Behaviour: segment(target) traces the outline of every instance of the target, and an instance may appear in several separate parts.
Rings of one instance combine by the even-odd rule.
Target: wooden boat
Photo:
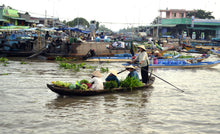
[[[151,68],[204,68],[204,67],[206,68],[215,66],[219,64],[220,64],[220,60],[216,61],[204,62],[191,63],[183,62],[171,62],[167,63],[151,64],[148,66]],[[124,66],[131,65],[129,64],[121,64]],[[137,64],[132,64],[133,66],[137,66]]]
[[[93,57],[89,58],[85,61],[94,62],[101,62],[99,61],[106,62],[128,62],[132,60],[132,57]]]
[[[211,50],[213,54],[218,56],[219,58],[220,56],[220,51],[212,50]]]
[[[98,90],[89,90],[85,91],[85,90],[74,89],[72,90],[68,88],[56,86],[53,84],[47,84],[47,87],[52,91],[58,94],[58,95],[71,96],[92,96],[97,95],[110,93],[123,92],[127,92],[135,90],[141,90],[141,89],[143,90],[148,88],[151,87],[155,80],[155,77],[151,77],[149,83],[140,87],[136,87],[132,88],[132,90],[129,88],[122,88],[124,87],[110,89]]]
[[[85,61],[92,62],[130,62],[132,59],[132,57],[91,57],[89,58]],[[185,60],[194,61],[194,60],[198,62],[200,62],[205,59],[206,59],[211,55],[208,55],[204,57],[187,58],[177,58],[179,57],[175,58],[162,59],[158,59],[158,62],[163,61],[168,61],[166,62],[171,61],[169,62],[174,61],[181,61]]]

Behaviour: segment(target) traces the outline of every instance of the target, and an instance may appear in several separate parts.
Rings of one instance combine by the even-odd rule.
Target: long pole
[[[156,75],[151,72],[151,74],[163,81],[174,87],[180,91],[183,92],[185,91],[175,86],[169,82]],[[142,70],[147,71],[147,70],[142,68]]]

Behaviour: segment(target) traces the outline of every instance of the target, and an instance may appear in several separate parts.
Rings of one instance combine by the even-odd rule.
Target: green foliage
[[[3,66],[6,66],[7,64],[8,59],[3,57],[0,58],[0,63],[3,63]]]
[[[117,82],[115,81],[107,81],[109,82],[105,82],[104,85],[104,89],[108,89],[117,88]]]
[[[77,72],[80,71],[81,68],[85,69],[84,68],[88,69],[92,69],[95,67],[87,65],[85,67],[85,63],[77,64],[74,63],[70,64],[72,63],[60,62],[59,65],[61,68],[67,69],[71,69]]]
[[[89,81],[84,79],[80,81],[80,84],[85,83],[89,83]]]
[[[212,16],[212,12],[207,11],[206,13],[206,11],[201,9],[193,10],[196,11],[192,13],[192,12],[187,14],[187,17],[190,17],[195,16],[195,18],[204,19],[216,19],[214,18],[216,17]]]
[[[109,71],[108,67],[105,68],[101,67],[100,70],[101,73],[104,73]]]
[[[117,82],[115,81],[109,81],[104,83],[104,88],[107,89],[117,88]]]
[[[56,55],[55,61],[76,61],[78,59],[74,58],[68,58],[57,56]]]
[[[68,60],[64,57],[56,56],[55,61],[66,61]]]
[[[124,80],[120,80],[120,86],[122,87],[131,88],[131,92],[132,90],[133,87],[138,87],[143,86],[143,83],[137,79],[133,77],[129,77],[129,76]]]
[[[78,25],[83,25],[81,26],[89,27],[89,23],[86,19],[81,17],[78,17],[73,20],[66,23],[66,25],[71,26],[69,27],[74,27]]]
[[[24,61],[21,61],[20,64],[28,64]]]
[[[112,32],[112,30],[106,27],[104,26],[106,25],[100,25],[98,29],[99,31]]]
[[[194,58],[194,56],[189,56],[191,55],[185,56],[187,55],[182,55],[179,57],[177,58]]]

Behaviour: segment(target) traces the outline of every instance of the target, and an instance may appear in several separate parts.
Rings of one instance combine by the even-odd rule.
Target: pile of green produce
[[[124,80],[120,80],[120,86],[123,87],[130,88],[132,90],[133,87],[138,87],[143,86],[143,83],[137,79],[133,77],[129,77],[129,76]]]
[[[85,91],[90,90],[91,90],[91,83],[89,83],[89,81],[84,79],[80,81],[77,81],[74,83],[67,82],[57,81],[56,82],[52,81],[52,84],[56,85],[56,86],[68,88],[72,90],[74,89],[83,90],[87,90]]]
[[[117,86],[118,86],[116,81],[107,81],[109,82],[105,82],[104,85],[104,89],[108,89],[117,88]]]

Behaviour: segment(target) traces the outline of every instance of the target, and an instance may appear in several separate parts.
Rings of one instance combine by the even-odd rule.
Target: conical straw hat
[[[118,75],[116,71],[117,70],[110,70],[110,74],[111,73],[117,77]]]
[[[101,73],[98,71],[94,71],[92,74],[92,76],[98,77],[102,77]]]
[[[146,50],[146,49],[144,45],[140,45],[136,47],[141,48],[144,50]]]

